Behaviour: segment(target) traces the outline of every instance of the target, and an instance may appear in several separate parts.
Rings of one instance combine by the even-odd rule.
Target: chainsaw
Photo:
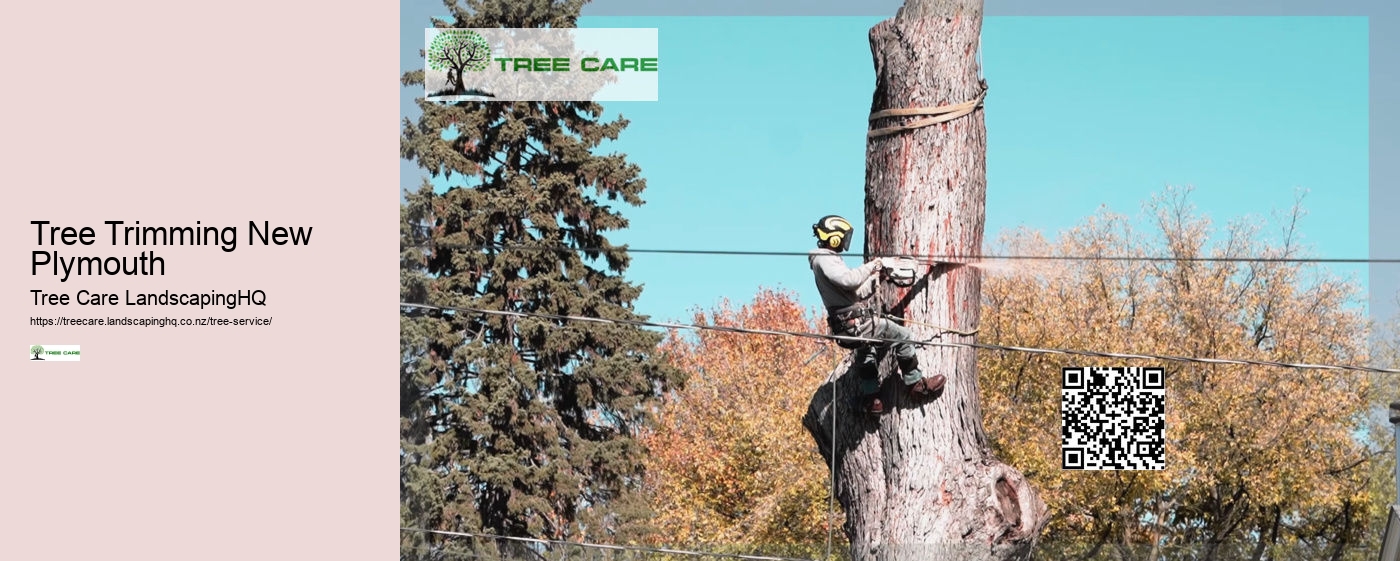
[[[886,260],[886,266],[882,270],[882,274],[888,281],[897,286],[906,287],[913,285],[916,280],[918,263],[912,259],[900,257]]]

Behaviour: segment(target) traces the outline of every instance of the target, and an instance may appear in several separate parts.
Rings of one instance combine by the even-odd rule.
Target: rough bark
[[[849,356],[814,396],[804,421],[828,462],[835,455],[837,497],[847,514],[846,530],[853,560],[938,559],[998,560],[1027,558],[1046,520],[1046,506],[1019,471],[996,460],[990,453],[982,423],[974,349],[923,346],[918,353],[925,374],[943,373],[949,379],[941,397],[917,404],[905,395],[892,355],[881,363],[882,393],[890,412],[874,420],[856,412],[850,399],[858,392]],[[866,254],[971,256],[980,254],[984,226],[986,129],[981,110],[957,120],[869,140],[867,151]],[[975,99],[984,86],[977,61],[982,9],[981,0],[909,0],[898,16],[872,27],[870,38],[877,79],[871,112],[896,108],[945,106]],[[965,331],[977,330],[980,314],[980,277],[976,268],[941,265],[920,271],[925,274],[910,288],[885,284],[879,297],[891,314],[915,321]],[[910,321],[915,338],[929,339],[935,332]],[[942,341],[973,342],[976,338],[947,334]],[[920,118],[893,118],[874,125],[887,126]]]

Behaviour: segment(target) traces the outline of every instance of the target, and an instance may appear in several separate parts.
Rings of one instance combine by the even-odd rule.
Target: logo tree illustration
[[[39,345],[35,345],[30,348],[30,353],[34,355],[34,358],[31,360],[43,360],[39,355],[45,349]]]
[[[447,72],[452,95],[463,95],[467,92],[463,82],[463,73],[467,71],[479,72],[486,69],[491,55],[491,47],[484,37],[474,31],[466,29],[448,29],[441,32],[433,38],[427,51],[426,56],[429,67],[434,70]]]

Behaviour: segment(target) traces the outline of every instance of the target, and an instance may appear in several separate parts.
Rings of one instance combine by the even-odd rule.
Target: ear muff
[[[814,233],[824,245],[832,249],[841,249],[853,228],[849,222],[838,216],[832,215],[824,218],[818,223],[813,226]]]

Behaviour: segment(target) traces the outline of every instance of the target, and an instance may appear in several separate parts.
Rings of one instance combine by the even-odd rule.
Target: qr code
[[[1062,468],[1068,470],[1165,470],[1165,399],[1164,368],[1146,367],[1092,368],[1063,368],[1061,413],[1062,425]]]

